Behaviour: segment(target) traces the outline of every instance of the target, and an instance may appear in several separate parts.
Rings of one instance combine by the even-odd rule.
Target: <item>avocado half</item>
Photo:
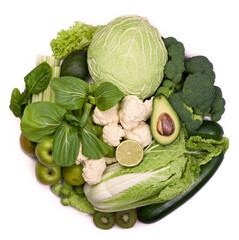
[[[162,145],[167,145],[172,143],[178,136],[180,132],[181,126],[180,121],[178,116],[165,96],[161,94],[155,96],[153,102],[153,109],[151,117],[150,125],[152,134],[155,141]]]

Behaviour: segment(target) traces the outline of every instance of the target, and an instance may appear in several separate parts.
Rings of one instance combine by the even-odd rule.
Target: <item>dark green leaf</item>
[[[44,62],[43,62],[36,67],[29,73],[25,76],[24,80],[26,85],[26,87],[31,94],[37,94],[45,90],[47,87],[49,83],[51,77],[52,71],[52,69],[48,63]]]
[[[63,108],[54,103],[41,101],[42,102],[37,102],[30,104],[25,108],[23,116],[21,122],[21,128],[23,135],[33,142],[41,142],[52,137],[54,134],[56,130],[61,123],[67,111]]]
[[[65,167],[70,166],[75,163],[76,160],[79,152],[80,141],[79,140],[78,132],[77,128],[63,121],[57,129],[53,139],[53,158],[56,164],[60,166]]]
[[[66,109],[73,110],[81,108],[84,106],[86,97],[89,89],[89,85],[84,81],[78,78],[68,76],[57,78],[56,78],[52,80],[51,84],[51,88],[52,88],[55,94],[55,102],[65,107]]]
[[[94,94],[96,102],[96,105],[99,110],[103,111],[107,110],[111,108],[123,98],[124,94],[120,91],[118,87],[117,87],[111,83],[107,82],[102,82],[99,87],[98,86],[94,93]]]
[[[89,123],[87,124],[86,124],[84,128],[81,129],[82,150],[83,155],[89,158],[90,159],[99,159],[105,156],[109,150],[107,146],[101,141],[98,139]]]
[[[11,98],[9,107],[11,111],[12,111],[15,116],[21,118],[22,114],[21,107],[21,94],[18,88],[14,88],[11,95]]]
[[[11,111],[12,111],[15,116],[21,118],[25,107],[28,103],[30,96],[26,88],[25,91],[21,93],[20,94],[20,90],[18,88],[14,88],[16,89],[13,89],[12,93],[9,107]]]

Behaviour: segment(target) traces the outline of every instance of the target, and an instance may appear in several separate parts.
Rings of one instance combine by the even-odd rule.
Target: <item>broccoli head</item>
[[[215,94],[214,99],[212,103],[211,108],[208,115],[211,116],[212,120],[215,121],[219,121],[225,110],[225,99],[223,98],[221,89],[219,87],[215,86]]]
[[[166,78],[170,79],[172,82],[176,83],[180,83],[182,79],[182,75],[185,70],[184,64],[185,54],[185,50],[183,44],[175,39],[175,38],[170,37],[168,38],[163,39],[168,52],[168,62],[166,63],[165,70],[165,74]]]
[[[155,95],[162,94],[168,98],[170,94],[174,92],[176,89],[177,85],[170,80],[168,79],[164,79],[161,85],[157,90]]]
[[[170,103],[178,115],[182,122],[185,126],[187,130],[195,130],[199,128],[203,122],[203,118],[199,115],[195,114],[192,108],[186,105],[183,101],[182,96],[182,92],[178,92],[176,93],[172,93],[168,98]]]
[[[199,109],[200,111],[202,116],[206,115],[205,114],[211,106],[212,102],[213,102],[215,93],[215,89],[210,77],[206,74],[199,73],[195,73],[193,74],[189,74],[185,80],[182,92],[182,98],[184,103],[190,107]]]
[[[213,84],[215,80],[215,74],[213,70],[213,64],[209,61],[207,57],[203,56],[195,56],[190,58],[189,58],[185,60],[185,72],[189,74],[197,73],[201,73],[209,75],[209,76],[212,81]]]

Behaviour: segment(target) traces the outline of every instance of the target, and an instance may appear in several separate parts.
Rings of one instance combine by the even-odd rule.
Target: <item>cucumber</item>
[[[198,192],[209,180],[214,174],[217,170],[222,162],[224,157],[224,153],[223,151],[217,156],[213,157],[213,159],[209,162],[201,167],[201,171],[200,175],[199,180],[198,182],[191,186],[189,190],[177,197],[164,203],[154,204],[141,207],[137,209],[138,216],[138,220],[141,222],[146,223],[153,223],[163,218],[175,210],[186,202]]]
[[[188,131],[188,135],[191,136],[200,136],[203,138],[208,139],[221,140],[223,136],[224,132],[222,127],[216,122],[207,120],[203,120],[203,124],[197,130],[193,131]]]

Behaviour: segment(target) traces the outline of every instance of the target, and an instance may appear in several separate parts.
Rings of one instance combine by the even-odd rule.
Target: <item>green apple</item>
[[[48,166],[56,166],[56,165],[53,159],[52,153],[53,139],[49,139],[37,144],[36,149],[36,156],[37,158],[43,165]]]
[[[61,167],[56,165],[57,166],[45,166],[41,163],[38,160],[35,166],[35,173],[38,180],[42,183],[46,185],[51,185],[55,184],[60,181],[61,177]]]
[[[20,144],[21,148],[25,154],[26,154],[31,157],[36,157],[35,151],[36,147],[37,144],[33,142],[28,139],[21,133],[20,138]]]
[[[63,177],[65,180],[65,181],[74,186],[78,186],[83,184],[85,181],[82,175],[83,169],[82,165],[78,165],[74,164],[72,166],[68,167],[63,167],[62,170]]]

